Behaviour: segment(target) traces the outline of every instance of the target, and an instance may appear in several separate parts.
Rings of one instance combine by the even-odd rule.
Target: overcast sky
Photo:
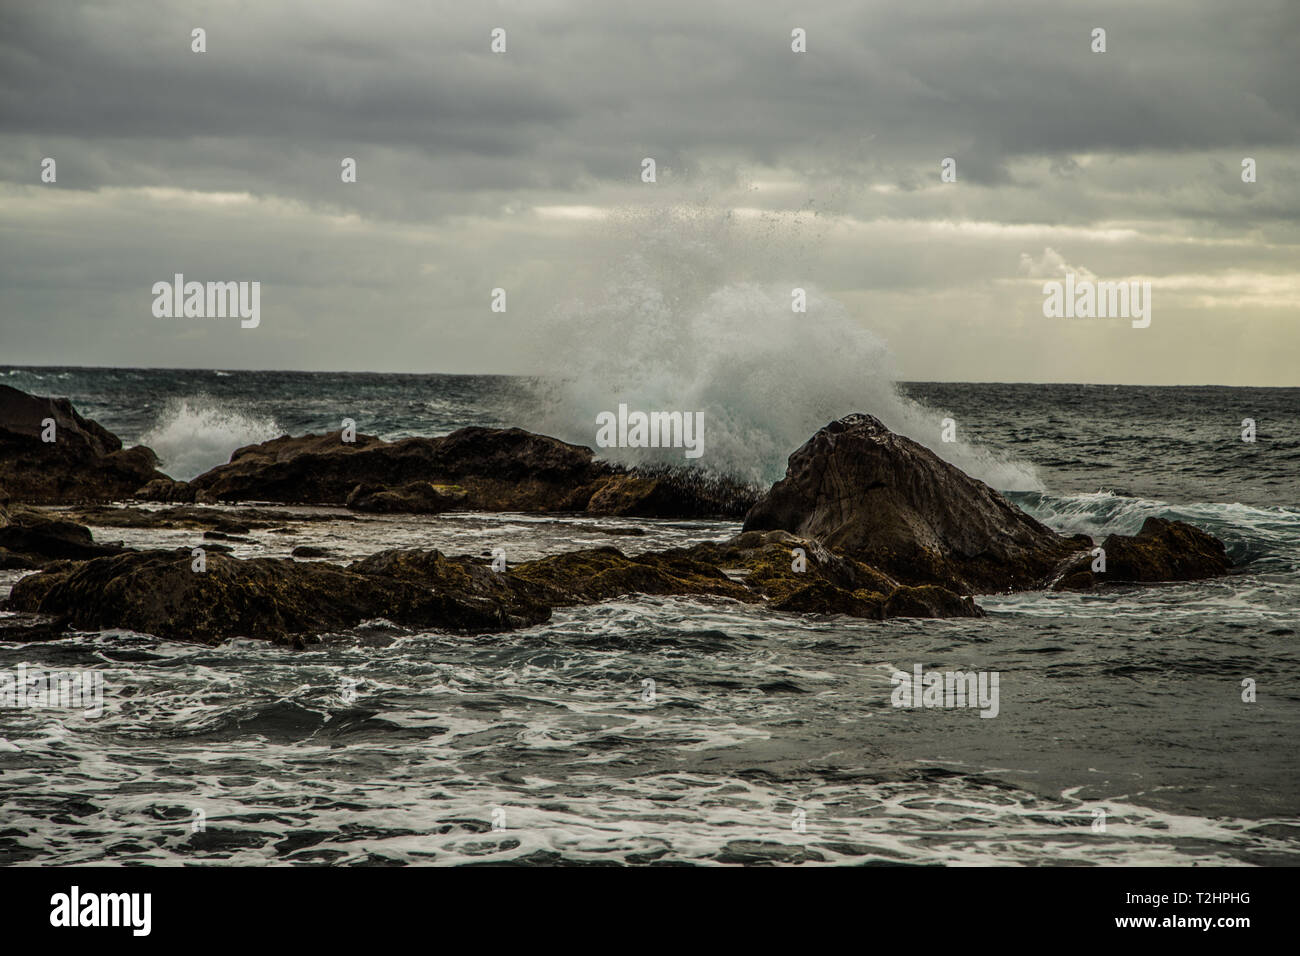
[[[1112,2],[704,2],[341,2],[0,1],[0,363],[469,372],[549,372],[563,356],[539,343],[538,330],[560,326],[595,300],[624,299],[615,321],[636,324],[645,297],[681,314],[681,335],[700,335],[699,313],[731,290],[764,287],[753,308],[788,310],[789,288],[809,289],[808,324],[833,311],[884,340],[905,380],[1300,385],[1300,3],[1290,0]],[[1044,318],[1042,283],[1065,274],[1152,282],[1152,322]],[[180,272],[188,279],[261,282],[261,326],[251,330],[232,320],[155,318],[151,286]],[[729,307],[712,335],[758,334]],[[358,183],[341,182],[342,158],[356,158]],[[41,183],[42,158],[57,160],[57,183]],[[491,289],[507,290],[507,312],[490,311]],[[490,52],[492,28],[506,29],[506,53]],[[1257,160],[1257,183],[1242,183],[1242,158]],[[956,159],[957,182],[939,181],[943,158]],[[658,182],[642,183],[642,158],[655,158]],[[1106,28],[1106,53],[1091,52],[1093,27]],[[791,52],[793,28],[806,29],[807,53]],[[206,30],[206,53],[191,52],[193,28]]]

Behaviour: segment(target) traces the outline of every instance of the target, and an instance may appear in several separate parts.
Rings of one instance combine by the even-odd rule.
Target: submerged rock
[[[81,417],[66,398],[37,397],[5,385],[0,385],[0,480],[13,500],[31,503],[61,503],[123,499],[148,482],[167,478],[156,470],[157,458],[145,445],[123,450],[121,440],[95,421]]]

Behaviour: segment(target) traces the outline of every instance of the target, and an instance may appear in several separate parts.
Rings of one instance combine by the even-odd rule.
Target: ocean
[[[814,395],[793,387],[788,405],[758,387],[719,391],[716,375],[700,393],[720,469],[761,484],[780,476],[785,456],[833,416],[868,411],[999,489],[1036,518],[1062,532],[1134,533],[1149,515],[1187,520],[1223,539],[1237,568],[1225,579],[1097,591],[977,596],[985,619],[876,621],[783,614],[719,599],[630,596],[591,607],[559,609],[547,624],[498,636],[413,633],[378,619],[298,653],[245,639],[210,648],[112,630],[46,643],[0,646],[0,669],[97,669],[105,680],[103,716],[56,710],[0,710],[0,864],[865,864],[1298,864],[1300,853],[1300,389],[870,382],[854,404],[850,387]],[[594,426],[580,389],[499,376],[0,367],[0,381],[35,394],[63,396],[128,442],[150,444],[171,476],[187,479],[225,460],[236,447],[277,436],[339,428],[343,416],[380,438],[444,434],[463,425],[523,425],[591,446]],[[330,514],[304,537],[252,531],[235,554],[286,556],[295,544],[327,544],[344,560],[396,546],[481,555],[507,543],[512,561],[612,542],[630,553],[729,537],[736,523],[513,514],[351,515],[337,509],[300,509]],[[892,707],[891,673],[924,669],[999,673],[1000,712]],[[191,545],[192,531],[97,527],[96,537],[145,548]],[[631,523],[647,533],[612,538],[601,529]],[[0,570],[0,597],[25,572]],[[628,398],[653,408],[663,397],[645,390]],[[955,423],[958,442],[940,440],[942,419]],[[1256,442],[1242,441],[1243,420],[1255,421]]]

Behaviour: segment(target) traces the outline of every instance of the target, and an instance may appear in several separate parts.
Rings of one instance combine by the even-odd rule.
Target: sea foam
[[[941,442],[943,413],[903,397],[896,388],[897,367],[889,348],[857,314],[797,275],[799,269],[775,253],[769,236],[754,237],[752,228],[712,214],[664,211],[629,215],[606,239],[602,253],[606,258],[564,304],[533,326],[531,348],[541,375],[533,381],[526,401],[510,411],[521,426],[593,447],[597,416],[625,402],[634,408],[704,413],[704,455],[693,465],[764,486],[782,477],[788,455],[828,422],[853,412],[867,412],[971,474],[1002,490],[1037,490],[1043,487],[1033,467],[963,441]],[[601,453],[625,463],[681,462],[680,450],[647,448],[610,448]],[[806,290],[807,312],[792,311],[792,289]]]
[[[226,463],[237,448],[275,438],[284,433],[273,418],[253,413],[200,395],[168,401],[163,407],[155,425],[141,436],[140,442],[154,449],[160,460],[160,469],[177,480],[189,480],[217,465]]]

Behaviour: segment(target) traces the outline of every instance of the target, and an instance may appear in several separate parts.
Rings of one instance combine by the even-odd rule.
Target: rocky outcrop
[[[757,495],[746,486],[683,469],[626,470],[596,459],[591,449],[518,429],[469,427],[438,438],[411,438],[390,442],[359,433],[353,442],[343,442],[341,432],[291,438],[287,436],[234,451],[230,462],[201,475],[182,488],[162,482],[140,492],[151,500],[258,501],[347,506],[359,511],[423,513],[457,510],[548,512],[585,512],[603,515],[678,517],[741,517]]]
[[[549,618],[550,608],[532,597],[533,589],[468,561],[432,560],[423,567],[426,575],[419,584],[372,559],[370,564],[352,568],[271,558],[240,560],[219,553],[207,555],[205,571],[194,571],[190,550],[134,552],[61,567],[21,579],[13,587],[8,605],[14,610],[54,617],[77,629],[124,628],[171,639],[212,644],[238,635],[301,647],[319,634],[355,627],[366,619],[384,618],[401,625],[469,632],[499,631],[540,623]]]
[[[980,616],[971,594],[1039,587],[1079,588],[1105,581],[1189,580],[1224,573],[1230,565],[1221,541],[1187,524],[1150,518],[1136,536],[1111,535],[1103,543],[1108,564],[1104,578],[1090,571],[1092,541],[1086,536],[1064,537],[1038,523],[990,488],[863,414],[830,423],[790,457],[787,473],[747,514],[743,532],[727,540],[633,555],[609,546],[551,556],[496,570],[481,558],[449,557],[435,550],[388,550],[343,567],[326,560],[236,559],[209,544],[206,569],[195,571],[190,550],[127,552],[95,542],[74,517],[93,525],[203,529],[204,536],[232,539],[255,528],[327,517],[248,507],[235,515],[189,503],[161,509],[85,507],[58,517],[0,505],[0,548],[22,546],[45,568],[15,584],[8,607],[34,617],[30,632],[47,638],[52,628],[126,628],[169,638],[210,643],[242,635],[297,646],[377,617],[408,627],[477,633],[531,626],[547,620],[553,608],[595,603],[628,594],[707,596],[765,605],[777,612],[842,614],[863,618]],[[344,444],[340,434],[277,440],[237,451],[230,462],[178,490],[155,479],[151,486],[165,495],[341,504],[367,511],[472,509],[702,516],[746,500],[740,487],[672,470],[628,472],[594,460],[591,450],[515,429],[473,428],[441,438],[388,443],[366,435]],[[316,559],[330,552],[302,544],[295,556]],[[328,520],[364,520],[334,512]]]
[[[651,553],[630,557],[612,546],[562,554],[522,564],[510,570],[514,576],[535,585],[553,606],[590,604],[629,594],[678,595],[716,595],[753,603],[761,599],[743,585],[732,580],[720,569],[695,559],[686,551]]]
[[[155,454],[144,445],[123,450],[121,440],[95,422],[82,418],[67,399],[40,398],[0,385],[0,479],[14,499],[32,503],[98,502],[130,498],[176,504],[253,501],[352,507],[361,512],[434,514],[451,509],[536,512],[569,512],[646,517],[741,517],[758,496],[754,488],[684,468],[627,469],[596,459],[592,449],[514,428],[467,427],[438,438],[413,437],[391,443],[364,433],[345,443],[342,432],[280,438],[235,450],[230,461],[188,482],[176,481],[158,471]],[[54,421],[54,442],[42,441],[47,419]]]
[[[916,588],[901,585],[859,563],[830,554],[814,543],[779,532],[746,534],[725,542],[631,556],[609,546],[528,561],[499,572],[481,559],[446,556],[435,550],[387,550],[347,565],[264,558],[238,560],[209,547],[204,571],[194,570],[189,549],[130,553],[78,563],[60,562],[44,572],[21,579],[13,588],[8,609],[42,616],[79,629],[123,628],[179,640],[214,643],[237,636],[302,646],[324,633],[343,631],[372,618],[384,618],[404,626],[468,632],[503,631],[545,622],[555,607],[591,604],[630,594],[713,596],[751,603],[769,602],[774,609],[796,613],[829,613],[877,619],[899,616],[976,616],[982,613],[970,600],[935,586]],[[791,546],[805,548],[813,556],[796,571]]]
[[[148,501],[174,503],[194,503],[197,499],[196,490],[190,486],[188,482],[173,480],[169,478],[159,478],[148,482],[134,492],[133,497],[143,501]]]
[[[82,560],[119,553],[124,550],[120,545],[96,543],[89,529],[82,525],[21,506],[12,506],[7,509],[0,506],[0,569],[39,569],[61,560]]]
[[[829,549],[852,557],[910,586],[935,585],[963,594],[1039,587],[1067,556],[1089,543],[1087,538],[1064,538],[1019,510],[996,491],[939,458],[927,448],[894,433],[870,415],[855,414],[827,425],[790,456],[786,474],[746,515],[744,530],[781,529],[818,540]]]
[[[465,489],[452,485],[435,485],[426,481],[413,481],[394,489],[387,489],[380,485],[370,484],[359,484],[349,494],[345,503],[350,510],[373,513],[399,513],[436,514],[463,507],[468,495]]]
[[[877,619],[893,617],[982,617],[983,612],[972,599],[938,586],[915,588],[904,585],[883,572],[853,558],[834,553],[815,540],[801,538],[780,530],[767,532],[747,531],[725,542],[701,544],[681,552],[700,562],[722,568],[766,599],[774,610],[804,613],[840,614]]]
[[[464,507],[478,510],[581,511],[603,475],[590,450],[518,429],[465,428],[441,438],[410,438],[390,443],[373,436],[357,434],[354,442],[343,442],[342,432],[278,439],[236,450],[229,463],[213,469],[189,482],[194,491],[222,501],[260,500],[290,503],[343,505],[359,484],[395,491],[416,482],[457,486],[465,492]]]
[[[636,468],[624,473],[616,471],[603,481],[587,503],[585,510],[588,514],[638,517],[664,517],[687,518],[742,517],[758,497],[756,490],[739,482],[689,468],[660,466]]]
[[[67,399],[38,397],[0,384],[0,482],[13,500],[31,503],[62,503],[123,499],[148,482],[167,478],[156,470],[157,460],[153,452],[143,445],[124,450],[120,439],[97,423],[79,415]]]
[[[1105,570],[1093,572],[1092,566],[1099,563],[1090,551],[1073,556],[1058,572],[1051,586],[1056,590],[1086,590],[1109,583],[1180,581],[1196,580],[1225,574],[1233,566],[1222,541],[1185,522],[1148,517],[1135,537],[1111,534],[1101,544],[1105,559]]]

